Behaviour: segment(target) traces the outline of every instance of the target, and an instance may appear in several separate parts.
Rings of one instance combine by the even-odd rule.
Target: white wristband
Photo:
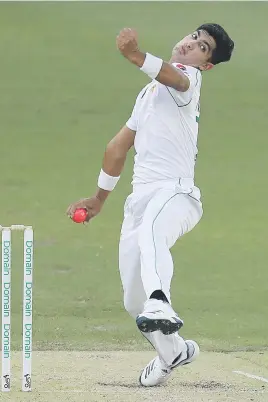
[[[162,67],[163,61],[163,60],[157,57],[150,54],[151,53],[146,53],[146,57],[143,66],[139,69],[142,71],[147,74],[150,78],[155,79],[158,75]]]
[[[115,187],[120,178],[120,176],[117,177],[111,176],[106,173],[101,169],[98,180],[98,187],[104,190],[108,191],[112,191]]]

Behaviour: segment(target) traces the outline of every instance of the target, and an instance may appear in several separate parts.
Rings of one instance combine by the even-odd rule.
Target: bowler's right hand
[[[84,208],[87,212],[87,216],[85,220],[87,222],[96,216],[101,210],[104,202],[100,200],[97,196],[92,196],[94,197],[82,199],[69,205],[69,206],[66,212],[68,217],[72,218],[74,213],[76,209],[80,208]]]

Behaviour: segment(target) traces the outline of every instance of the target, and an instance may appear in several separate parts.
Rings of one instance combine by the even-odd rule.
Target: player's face
[[[213,67],[212,63],[209,62],[213,51],[216,47],[216,43],[213,37],[210,36],[206,31],[200,30],[188,35],[174,46],[172,54],[171,62],[179,62],[183,64],[192,66],[200,68],[200,70],[207,70]]]

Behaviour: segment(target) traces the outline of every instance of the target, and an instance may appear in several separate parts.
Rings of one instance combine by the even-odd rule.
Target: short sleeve
[[[134,131],[137,131],[138,127],[138,111],[140,107],[140,102],[143,98],[150,84],[148,84],[141,90],[136,99],[136,100],[132,113],[130,117],[126,123],[126,126],[130,129]]]
[[[169,88],[170,91],[175,98],[179,101],[180,105],[181,106],[185,106],[190,103],[191,100],[196,87],[201,79],[201,74],[199,70],[191,66],[184,65],[179,63],[172,63],[173,66],[178,69],[189,78],[190,84],[190,85],[187,91],[183,92],[177,91],[177,90],[173,88]]]
[[[133,109],[132,113],[130,117],[126,123],[126,125],[130,130],[137,131],[137,125],[136,108],[136,103]]]

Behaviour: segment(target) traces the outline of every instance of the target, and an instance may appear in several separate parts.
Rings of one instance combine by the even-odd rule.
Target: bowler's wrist
[[[100,188],[98,188],[95,195],[96,199],[98,199],[101,204],[105,204],[103,203],[105,202],[107,198],[110,193],[110,191],[104,190]]]
[[[131,53],[128,58],[131,63],[132,63],[139,67],[139,68],[143,66],[146,56],[146,54],[138,50],[136,51]]]

